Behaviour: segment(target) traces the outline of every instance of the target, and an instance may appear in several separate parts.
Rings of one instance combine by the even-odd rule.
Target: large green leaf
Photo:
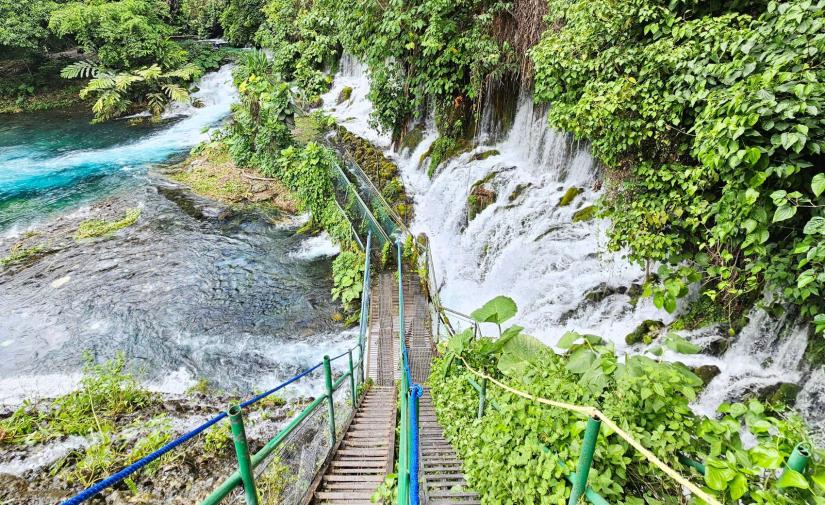
[[[569,349],[577,341],[583,336],[573,331],[567,331],[561,338],[556,345],[562,349]]]
[[[502,349],[510,340],[523,331],[523,327],[517,325],[507,328],[497,340],[486,340],[479,353],[483,355],[489,355],[499,353]]]
[[[502,324],[514,316],[517,312],[517,307],[515,303],[511,298],[504,296],[497,296],[475,311],[471,313],[471,317],[478,322]]]
[[[780,452],[774,448],[760,446],[756,446],[749,451],[749,454],[753,462],[760,467],[767,469],[776,469],[780,467],[784,460]]]
[[[584,348],[580,348],[571,354],[566,365],[567,369],[574,373],[582,374],[588,371],[595,360],[597,356],[594,352]]]
[[[697,346],[691,343],[676,333],[670,331],[665,338],[664,345],[673,351],[682,354],[697,354],[701,349]]]
[[[803,230],[803,234],[809,235],[816,234],[825,235],[825,217],[821,217],[817,216],[810,219],[806,224]]]
[[[793,217],[797,213],[797,208],[794,206],[784,204],[777,207],[772,222],[779,222],[787,220]]]
[[[498,367],[501,372],[507,374],[517,374],[521,373],[525,370],[527,365],[531,362],[547,348],[544,344],[532,336],[522,333],[518,333],[508,340],[502,347],[502,353],[498,362]]]
[[[825,173],[821,173],[814,176],[812,180],[811,187],[813,192],[815,196],[819,197],[825,190]]]
[[[777,486],[781,488],[788,488],[790,487],[802,489],[809,489],[809,484],[805,476],[798,472],[787,467],[777,482]]]
[[[448,342],[448,351],[460,356],[462,354],[473,337],[474,333],[472,328],[468,328],[461,332],[451,337]]]

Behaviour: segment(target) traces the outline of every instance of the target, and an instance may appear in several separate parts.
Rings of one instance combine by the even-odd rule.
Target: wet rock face
[[[783,405],[790,407],[794,406],[796,400],[801,388],[798,384],[784,382],[763,387],[754,391],[752,395],[764,403]]]
[[[467,213],[468,220],[469,222],[490,205],[495,202],[497,195],[495,191],[483,185],[480,185],[473,188],[468,198]]]
[[[665,326],[663,322],[658,320],[645,320],[632,332],[625,337],[625,342],[629,345],[637,344],[642,342],[649,345],[660,333]]]
[[[694,368],[693,372],[700,378],[705,386],[706,386],[717,376],[722,372],[719,367],[715,365],[703,365],[698,367]]]

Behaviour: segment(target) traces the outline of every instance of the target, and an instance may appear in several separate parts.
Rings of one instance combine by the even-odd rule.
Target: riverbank
[[[0,410],[0,501],[6,505],[49,505],[61,501],[134,461],[145,456],[239,402],[241,398],[209,387],[207,382],[201,381],[182,394],[165,394],[152,391],[138,384],[138,377],[125,371],[123,355],[103,364],[87,365],[80,390],[65,395],[28,402],[16,409]],[[236,465],[228,421],[224,421],[135,474],[106,495],[105,503],[191,503],[201,501],[235,470]],[[246,431],[252,450],[257,450],[278,432],[284,422],[312,399],[300,397],[291,399],[273,395],[256,404],[246,416]],[[277,496],[264,496],[264,503],[277,503]],[[277,492],[277,487],[263,485],[261,491]],[[265,474],[261,479],[265,484],[269,477]]]

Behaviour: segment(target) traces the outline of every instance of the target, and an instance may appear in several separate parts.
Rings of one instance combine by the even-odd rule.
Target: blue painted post
[[[410,456],[410,505],[419,505],[420,500],[419,493],[419,442],[418,413],[419,399],[423,393],[423,389],[420,385],[416,384],[412,386],[410,394],[410,425],[411,433]]]

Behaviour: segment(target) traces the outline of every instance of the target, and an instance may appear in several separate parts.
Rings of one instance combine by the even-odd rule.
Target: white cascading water
[[[605,220],[572,223],[573,213],[594,203],[601,193],[594,189],[598,167],[586,148],[548,126],[544,109],[535,106],[529,96],[520,97],[514,124],[501,141],[481,146],[442,165],[431,180],[419,160],[439,135],[430,124],[421,143],[411,152],[394,153],[389,136],[375,131],[368,125],[372,106],[368,98],[369,80],[365,66],[345,55],[330,92],[323,97],[326,110],[347,128],[378,145],[398,164],[408,191],[415,200],[414,233],[427,233],[433,250],[443,303],[466,314],[496,295],[510,295],[520,308],[516,321],[547,344],[553,345],[566,330],[597,334],[615,343],[618,353],[629,351],[624,338],[647,318],[669,322],[672,318],[643,298],[633,307],[627,288],[643,280],[643,270],[606,249]],[[698,412],[712,414],[720,402],[777,382],[800,382],[806,377],[800,372],[808,331],[788,321],[770,319],[762,310],[755,310],[737,342],[720,359],[703,354],[688,356],[667,352],[664,357],[691,365],[714,364],[722,373],[713,380],[695,406]],[[819,424],[825,401],[825,373],[813,374],[798,398],[809,420]],[[486,178],[497,200],[467,223],[467,201],[474,183]],[[558,206],[561,196],[572,186],[583,190],[569,206]],[[339,94],[346,87],[352,88],[350,99],[338,105]],[[495,149],[498,153],[480,161],[472,156]],[[607,295],[588,298],[587,294],[596,290]],[[697,331],[686,338],[710,338]],[[478,136],[482,142],[495,136],[482,134]]]

